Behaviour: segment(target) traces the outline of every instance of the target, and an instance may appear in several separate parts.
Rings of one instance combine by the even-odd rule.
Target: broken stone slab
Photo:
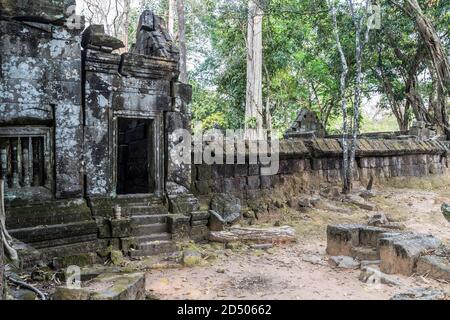
[[[219,214],[226,223],[233,223],[241,218],[241,204],[240,199],[231,194],[227,193],[225,194],[219,194],[213,197],[210,204],[210,209],[215,212]]]
[[[274,244],[294,242],[297,240],[295,235],[295,231],[292,227],[286,226],[276,227],[263,229],[259,228],[239,227],[233,227],[228,230],[224,231],[214,231],[210,232],[210,241],[220,242],[220,243],[237,242],[235,241],[245,242],[265,244],[270,243]]]
[[[372,284],[385,284],[395,286],[401,286],[401,284],[400,280],[386,274],[385,274],[379,270],[371,267],[364,267],[361,269],[361,273],[359,277],[359,280],[365,283]]]
[[[369,219],[368,224],[370,226],[378,227],[382,227],[387,229],[402,230],[406,227],[405,226],[397,222],[392,222],[394,221],[389,220],[385,213],[381,212],[377,214],[376,214],[371,218]]]
[[[448,298],[448,294],[442,290],[438,289],[428,288],[416,288],[407,292],[394,295],[391,299],[392,300],[445,300]]]
[[[416,271],[418,274],[427,275],[435,279],[445,280],[446,281],[450,281],[450,262],[448,257],[439,256],[433,255],[427,256],[421,256],[418,261]]]
[[[359,196],[355,195],[347,195],[345,199],[345,201],[358,207],[365,210],[369,211],[373,211],[377,210],[377,208],[376,204],[370,202]]]
[[[106,34],[104,30],[104,25],[89,25],[83,33],[82,40],[82,44],[83,48],[87,48],[88,46],[92,46],[89,48],[99,48],[99,50],[107,52],[111,52],[114,50],[125,47],[122,41]]]
[[[385,214],[386,213],[381,212],[376,214],[368,220],[368,225],[373,226],[380,226],[388,224],[390,222]]]
[[[334,256],[351,256],[352,252],[351,251],[352,247],[359,246],[359,238],[360,230],[365,226],[358,224],[341,224],[337,225],[329,225],[327,228],[327,248],[326,250],[327,254]]]
[[[360,262],[351,257],[347,256],[331,256],[328,261],[330,266],[334,268],[351,269],[358,269],[360,266]]]
[[[429,250],[436,249],[441,245],[441,241],[430,235],[424,235],[411,233],[401,234],[392,234],[387,233],[378,242],[381,263],[380,267],[382,272],[389,274],[393,274],[396,273],[408,276],[412,275],[415,271],[417,262],[420,256]]]
[[[144,273],[129,273],[125,274],[109,273],[104,273],[85,284],[82,288],[73,288],[61,287],[57,288],[52,297],[53,300],[145,300],[145,277]]]
[[[302,257],[302,261],[304,261],[313,264],[325,266],[329,264],[328,263],[326,260],[324,260],[322,256],[313,254],[308,254]]]

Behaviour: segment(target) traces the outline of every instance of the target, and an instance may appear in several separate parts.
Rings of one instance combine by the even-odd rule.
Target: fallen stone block
[[[90,294],[90,300],[145,300],[145,277],[144,273],[114,274],[110,274],[103,274],[93,280],[86,289]]]
[[[365,283],[372,284],[383,284],[395,286],[400,286],[401,284],[400,280],[393,277],[385,274],[379,270],[369,267],[364,267],[361,269],[361,273],[359,277],[359,280]]]
[[[220,215],[225,222],[230,223],[235,222],[241,218],[241,203],[239,198],[237,198],[231,194],[228,193],[224,194],[220,194],[213,197],[210,204],[210,209]]]
[[[378,213],[371,218],[369,219],[368,224],[369,226],[386,228],[386,229],[401,230],[402,230],[406,227],[402,224],[397,222],[390,221],[388,217],[383,213]]]
[[[334,256],[351,256],[352,252],[351,251],[352,247],[359,246],[359,237],[360,229],[363,228],[363,225],[355,224],[342,224],[340,225],[329,225],[327,228],[327,248],[326,250],[327,254]]]
[[[351,195],[350,195],[346,197],[345,201],[358,207],[365,210],[370,211],[375,211],[378,209],[377,208],[376,204],[370,202],[359,196]]]
[[[302,257],[302,261],[304,261],[313,264],[325,266],[329,264],[326,260],[324,260],[322,256],[314,254],[308,254]]]
[[[430,288],[416,288],[407,292],[394,295],[391,299],[392,300],[445,300],[448,298],[448,294],[442,290]]]
[[[450,281],[450,262],[448,257],[444,257],[433,255],[427,256],[421,256],[417,263],[417,267],[416,271],[418,274],[427,275],[433,278],[443,280]]]
[[[297,240],[295,236],[295,232],[293,228],[288,226],[284,226],[280,227],[276,227],[264,229],[256,228],[233,227],[228,230],[224,231],[210,232],[210,241],[225,243],[238,241],[243,242],[260,243],[264,244],[271,243],[283,243],[294,242]]]
[[[329,265],[334,268],[353,269],[358,269],[360,266],[360,262],[348,256],[333,256],[329,258]]]
[[[57,288],[52,296],[53,300],[145,300],[145,277],[144,273],[104,273],[90,281],[83,283],[81,288],[75,288],[61,287]]]
[[[441,245],[441,241],[430,235],[424,235],[409,233],[405,234],[385,234],[379,241],[379,248],[381,264],[380,267],[382,272],[389,274],[399,273],[410,277],[415,271],[416,265],[419,258],[422,254],[431,249],[436,249]]]

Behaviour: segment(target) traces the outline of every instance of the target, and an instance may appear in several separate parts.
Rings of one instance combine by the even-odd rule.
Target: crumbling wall
[[[40,125],[49,127],[54,131],[55,187],[54,193],[59,198],[80,196],[82,192],[81,166],[82,162],[81,81],[81,38],[79,29],[70,29],[62,25],[57,25],[35,17],[42,11],[37,13],[29,12],[32,8],[18,12],[23,21],[18,21],[0,18],[0,26],[1,40],[0,45],[1,73],[0,82],[1,86],[0,95],[0,126],[5,127],[16,125]],[[58,6],[53,9],[65,12],[62,6]],[[13,10],[1,12],[8,13],[13,14]]]
[[[270,190],[276,189],[285,184],[290,184],[298,191],[305,191],[316,190],[323,184],[339,184],[342,180],[341,174],[342,164],[342,149],[339,139],[315,139],[311,140],[290,139],[280,141],[279,164],[279,169],[277,173],[272,175],[261,175],[261,164],[248,164],[248,154],[246,164],[199,164],[193,165],[192,176],[192,188],[197,195],[207,198],[216,193],[232,193],[239,197],[244,205],[248,202],[265,195],[270,195]],[[384,181],[389,178],[413,176],[420,177],[435,174],[444,174],[448,168],[447,149],[444,145],[438,142],[429,142],[409,140],[368,140],[360,139],[356,156],[357,169],[354,173],[355,180],[365,184],[372,178],[376,181]]]

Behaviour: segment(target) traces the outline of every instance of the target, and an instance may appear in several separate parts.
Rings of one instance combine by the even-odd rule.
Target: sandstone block
[[[381,238],[378,243],[381,263],[380,267],[382,272],[389,274],[399,273],[410,277],[415,271],[417,262],[420,256],[428,250],[437,248],[441,245],[441,241],[430,235],[424,235],[408,233],[409,234],[391,235],[388,234]]]
[[[416,272],[420,274],[425,274],[433,278],[448,281],[450,281],[450,262],[448,257],[444,257],[432,255],[428,256],[423,256],[418,259]]]
[[[359,246],[359,237],[360,229],[364,226],[357,224],[342,224],[340,225],[329,225],[327,228],[327,254],[335,256],[350,256],[352,247]]]

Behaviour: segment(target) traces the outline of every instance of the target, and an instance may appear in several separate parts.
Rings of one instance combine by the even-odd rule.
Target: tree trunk
[[[174,29],[175,21],[175,20],[176,0],[169,0],[168,19],[168,31],[173,40],[175,39]]]
[[[247,36],[247,74],[246,97],[245,128],[246,138],[253,140],[260,140],[264,139],[263,126],[263,113],[262,90],[262,9],[258,0],[249,0],[248,6],[249,10]]]
[[[129,48],[129,25],[130,5],[130,1],[132,0],[124,0],[124,16],[123,35],[123,42],[125,46],[125,51],[128,52]]]
[[[348,67],[346,58],[341,44],[337,22],[336,12],[336,8],[334,0],[330,0],[330,10],[333,22],[333,31],[336,39],[336,43],[337,47],[340,57],[341,61],[342,69],[340,80],[341,111],[342,111],[343,122],[342,129],[342,138],[343,158],[342,169],[343,189],[343,193],[348,193],[350,189],[349,175],[348,172],[349,167],[348,158],[349,153],[348,146],[348,127],[347,110],[346,87],[347,89],[346,80],[348,72]]]
[[[438,84],[438,103],[443,106],[441,112],[443,121],[442,125],[447,136],[450,136],[450,130],[448,120],[448,113],[446,107],[446,102],[448,94],[450,90],[450,62],[440,39],[434,27],[429,19],[423,12],[417,0],[405,0],[405,11],[415,22],[418,31],[428,50],[435,71]]]
[[[185,17],[184,0],[177,0],[178,23],[179,42],[180,56],[180,72],[179,81],[183,83],[187,83],[187,53],[185,33]]]

